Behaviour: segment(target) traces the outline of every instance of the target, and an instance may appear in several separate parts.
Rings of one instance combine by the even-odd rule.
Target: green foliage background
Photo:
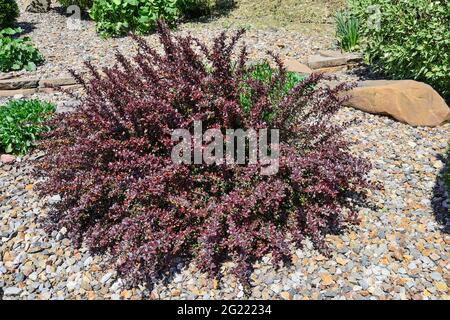
[[[352,14],[360,20],[362,34],[365,40],[364,50],[366,59],[375,69],[394,79],[413,79],[427,83],[434,87],[448,102],[450,98],[450,1],[426,0],[348,0],[348,7]],[[379,18],[379,28],[370,28],[370,24]],[[379,15],[375,8],[379,8]]]
[[[0,0],[0,30],[5,28],[12,27],[16,19],[19,15],[19,9],[17,4],[15,0]]]
[[[43,124],[57,108],[52,104],[36,100],[12,100],[4,106],[0,106],[0,152],[19,154],[24,154],[32,147],[34,142],[38,139],[40,134],[49,130],[49,128]]]
[[[0,31],[0,72],[18,71],[24,69],[28,71],[32,71],[36,69],[36,66],[44,61],[44,59],[40,52],[30,42],[30,38],[26,37],[20,38],[15,38],[14,36],[22,32],[22,28],[11,29],[13,28],[7,28]]]

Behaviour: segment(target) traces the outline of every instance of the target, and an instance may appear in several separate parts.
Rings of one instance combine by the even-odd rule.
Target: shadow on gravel
[[[450,234],[450,217],[448,205],[448,192],[445,185],[444,177],[450,169],[447,165],[441,169],[436,177],[435,184],[433,188],[433,197],[431,203],[436,220],[436,221],[442,225],[442,231],[447,234]],[[439,155],[438,159],[446,163],[445,155]]]
[[[23,30],[20,34],[21,36],[24,35],[31,33],[36,27],[35,28],[35,23],[25,22],[18,22],[17,21],[16,26],[22,29]]]

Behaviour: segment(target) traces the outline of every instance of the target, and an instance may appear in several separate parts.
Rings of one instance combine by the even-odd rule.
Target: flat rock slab
[[[347,59],[347,63],[357,63],[362,62],[362,55],[359,53],[344,53],[340,51],[332,50],[323,50],[319,51],[320,55],[325,57],[340,58],[345,58]]]
[[[309,74],[313,73],[313,70],[311,68],[304,64],[296,60],[288,58],[287,58],[283,60],[283,62],[287,70],[293,72],[309,75]]]
[[[0,97],[5,97],[19,95],[28,95],[33,94],[39,92],[52,92],[55,88],[60,87],[64,89],[76,89],[81,87],[74,78],[65,78],[43,79],[31,79],[13,78],[11,79],[6,79],[0,80]]]
[[[343,65],[339,66],[331,67],[315,69],[314,72],[319,73],[334,73],[348,70],[348,65]]]
[[[0,90],[0,97],[12,97],[18,95],[24,95],[22,96],[30,95],[43,92],[44,93],[49,93],[54,92],[57,90],[51,87],[39,87],[37,88],[22,89],[14,90]],[[76,85],[58,86],[62,89],[67,90],[74,90],[82,88],[82,85]]]
[[[388,115],[401,122],[409,124],[413,126],[438,126],[450,121],[450,109],[442,97],[430,86],[421,82],[410,80],[373,80],[360,82],[358,87],[353,89],[349,92],[350,98],[346,103],[349,106],[371,113]]]
[[[78,84],[76,80],[72,78],[61,78],[57,79],[43,79],[39,81],[39,86],[40,88],[45,87],[52,88],[50,87],[65,86],[77,85]]]
[[[362,61],[361,55],[353,53],[342,53],[339,51],[324,50],[319,52],[319,54],[311,56],[308,61],[308,66],[313,69],[320,69],[341,66],[348,64],[353,64],[358,63]]]
[[[37,88],[39,85],[39,79],[23,79],[17,78],[19,79],[12,79],[0,80],[0,90],[13,90],[24,89]]]

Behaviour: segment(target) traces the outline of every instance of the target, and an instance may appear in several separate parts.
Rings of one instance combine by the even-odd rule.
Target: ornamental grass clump
[[[342,94],[350,85],[342,84],[332,89],[319,83],[325,76],[316,74],[300,81],[286,93],[287,72],[278,58],[274,57],[278,67],[271,75],[271,81],[263,81],[247,76],[255,71],[247,62],[247,52],[244,47],[235,59],[233,53],[243,30],[228,38],[224,32],[215,39],[211,48],[191,36],[174,35],[159,22],[158,33],[163,49],[161,53],[136,36],[139,52],[131,61],[118,53],[116,66],[99,71],[89,63],[90,79],[73,74],[85,88],[86,96],[77,111],[60,115],[50,124],[54,127],[41,145],[46,155],[36,164],[40,174],[46,178],[40,187],[42,195],[59,195],[61,200],[53,204],[49,213],[49,230],[65,227],[73,240],[80,245],[84,241],[93,252],[108,252],[121,277],[133,285],[144,282],[151,283],[180,261],[190,261],[212,276],[217,276],[224,261],[234,261],[233,273],[246,285],[254,262],[270,253],[274,262],[289,261],[291,247],[299,248],[306,237],[319,249],[326,253],[325,235],[339,231],[348,223],[356,222],[358,205],[364,199],[367,182],[368,162],[352,154],[342,133],[344,127],[331,120],[346,98]],[[171,135],[174,129],[186,129],[192,132],[194,121],[202,121],[203,128],[234,129],[280,129],[279,171],[271,175],[260,174],[264,163],[241,165],[225,163],[219,164],[174,164],[170,154],[178,141],[172,141]],[[244,111],[241,104],[242,89],[250,102],[249,111]]]

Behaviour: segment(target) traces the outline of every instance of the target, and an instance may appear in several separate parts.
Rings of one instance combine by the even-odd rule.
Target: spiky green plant
[[[359,22],[357,18],[351,15],[346,11],[338,11],[335,16],[336,28],[336,36],[338,39],[340,48],[345,51],[350,52],[355,51],[359,49],[359,41],[360,37],[359,30]]]

